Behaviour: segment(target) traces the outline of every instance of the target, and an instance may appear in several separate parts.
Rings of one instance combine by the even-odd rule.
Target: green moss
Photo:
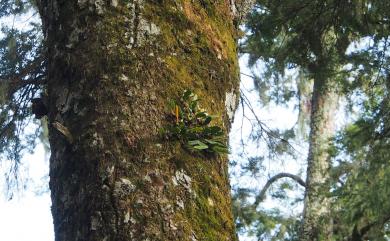
[[[233,227],[228,225],[231,219],[231,216],[225,217],[226,213],[231,213],[225,208],[229,208],[229,203],[225,203],[226,199],[226,193],[222,194],[216,189],[212,183],[214,177],[216,176],[212,175],[208,178],[202,178],[202,182],[197,185],[194,189],[196,196],[195,205],[190,206],[186,210],[187,215],[191,217],[196,217],[196,221],[193,225],[193,228],[197,229],[203,236],[201,240],[228,240],[230,239],[223,234],[226,234],[226,230]],[[207,175],[206,172],[203,174]]]
[[[114,113],[122,119],[129,115],[144,116],[140,125],[145,128],[156,125],[147,123],[156,119],[162,119],[162,125],[167,123],[162,117],[166,112],[166,101],[186,89],[191,89],[200,94],[202,106],[211,113],[223,117],[225,93],[232,90],[236,85],[238,73],[235,41],[232,32],[232,24],[227,21],[228,16],[221,17],[226,1],[201,1],[191,4],[191,9],[182,10],[176,5],[184,5],[186,0],[159,4],[146,4],[143,10],[142,17],[152,22],[159,28],[161,34],[157,37],[151,36],[142,46],[129,50],[123,37],[129,29],[126,26],[125,19],[118,18],[117,14],[109,15],[102,19],[103,23],[99,40],[107,46],[113,46],[103,58],[96,53],[96,60],[101,62],[101,66],[104,72],[118,73],[109,77],[117,80],[123,74],[129,78],[128,83],[105,83],[102,87],[113,89],[122,88],[136,90],[135,97],[127,97],[122,93],[110,98],[121,100],[125,103],[129,103],[141,109],[130,109],[128,113]],[[175,223],[180,224],[186,237],[190,237],[194,231],[199,240],[215,241],[234,240],[234,229],[230,207],[230,193],[227,186],[226,175],[220,170],[227,165],[226,156],[218,158],[212,155],[194,155],[185,150],[177,143],[172,142],[161,150],[155,147],[156,140],[147,139],[132,126],[122,130],[127,136],[137,136],[132,146],[122,144],[127,142],[124,134],[119,132],[118,148],[122,158],[127,159],[127,166],[118,175],[132,176],[138,192],[151,188],[142,180],[149,170],[158,170],[164,174],[162,178],[169,184],[176,170],[184,169],[192,178],[192,190],[195,195],[190,198],[182,198],[186,201],[184,210],[176,210],[173,219]],[[164,194],[168,196],[170,205],[175,206],[175,197],[190,195],[178,187],[167,185]],[[151,104],[142,92],[143,88],[156,92],[159,98]],[[129,16],[128,9],[124,8],[117,10],[125,16]],[[106,106],[105,111],[114,111],[116,106]],[[141,104],[133,104],[138,98],[146,101]],[[153,115],[148,113],[152,110],[148,105],[155,107],[156,111]],[[143,214],[138,212],[139,221],[144,222]],[[148,163],[141,162],[147,152]],[[215,124],[222,126],[223,120],[218,120]],[[213,200],[214,206],[210,205],[209,200]],[[123,165],[119,159],[118,166]],[[153,50],[153,56],[148,55]]]

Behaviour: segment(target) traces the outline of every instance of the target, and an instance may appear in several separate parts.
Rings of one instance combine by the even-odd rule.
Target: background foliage
[[[0,43],[0,161],[2,165],[7,167],[5,178],[10,196],[11,198],[13,188],[22,187],[18,173],[19,168],[22,164],[20,159],[25,151],[32,151],[35,145],[37,138],[43,137],[40,129],[32,128],[30,124],[34,122],[30,107],[32,98],[40,96],[43,90],[43,86],[45,82],[45,62],[42,56],[44,51],[42,31],[35,7],[35,1],[29,1],[16,0],[12,1],[0,1],[0,20],[1,24]]]
[[[388,57],[389,17],[390,3],[383,1],[309,1],[305,0],[289,1],[276,1],[258,0],[245,27],[247,35],[241,46],[241,51],[249,55],[249,65],[253,70],[252,75],[263,105],[289,105],[293,103],[299,112],[297,124],[293,129],[295,133],[288,136],[290,141],[300,139],[307,140],[307,121],[310,117],[312,78],[320,72],[337,83],[341,106],[345,106],[348,125],[339,127],[339,131],[334,140],[334,145],[329,151],[332,155],[332,177],[329,193],[332,198],[332,216],[334,220],[334,240],[363,240],[364,238],[372,240],[386,240],[389,230],[390,208],[388,200],[389,159],[388,98],[389,85]],[[238,230],[248,232],[261,240],[297,240],[297,227],[300,221],[300,216],[280,215],[280,212],[253,206],[252,202],[260,192],[236,189],[235,198]],[[281,184],[274,193],[277,197],[284,188]]]

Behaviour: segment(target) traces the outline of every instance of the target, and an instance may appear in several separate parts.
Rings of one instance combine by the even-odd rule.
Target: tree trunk
[[[328,196],[329,190],[329,177],[330,163],[328,150],[331,137],[335,134],[334,122],[338,99],[336,84],[329,78],[329,74],[322,72],[319,67],[314,73],[314,82],[312,98],[312,107],[310,123],[309,150],[307,164],[307,170],[306,187],[304,203],[303,220],[301,235],[301,241],[331,240],[332,232],[332,227],[330,217],[330,201]]]
[[[50,186],[52,198],[52,209],[56,241],[102,240],[106,241],[137,240],[236,240],[231,207],[227,168],[228,163],[226,155],[190,153],[177,142],[161,138],[160,129],[172,123],[168,117],[171,111],[167,104],[170,99],[178,98],[185,89],[190,89],[199,95],[201,106],[211,114],[220,116],[215,122],[228,133],[232,116],[237,104],[239,78],[235,35],[230,0],[210,1],[173,1],[151,0],[106,1],[68,0],[42,0],[40,4],[48,56],[48,101],[51,154],[50,163]]]

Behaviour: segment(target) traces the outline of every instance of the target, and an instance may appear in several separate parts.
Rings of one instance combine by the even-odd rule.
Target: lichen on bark
[[[187,89],[192,89],[199,93],[205,108],[222,117],[220,124],[228,133],[230,122],[225,107],[226,93],[238,93],[238,71],[235,32],[229,1],[204,1],[202,6],[200,2],[176,1],[105,1],[47,0],[42,2],[40,12],[42,16],[47,48],[48,66],[49,123],[57,122],[66,127],[73,137],[73,144],[69,142],[50,125],[50,141],[52,154],[50,160],[50,186],[52,193],[52,209],[56,240],[207,240],[236,240],[231,212],[230,195],[227,171],[227,156],[210,156],[191,155],[180,146],[165,142],[160,138],[159,131],[167,122],[165,118],[167,100]],[[237,102],[229,101],[230,112],[234,109]]]
[[[309,149],[307,165],[307,173],[304,205],[303,222],[300,237],[301,241],[327,240],[331,240],[332,234],[332,221],[330,216],[331,202],[329,195],[329,191],[330,185],[329,180],[330,176],[329,171],[331,166],[329,153],[330,143],[335,131],[335,116],[338,104],[339,97],[337,83],[319,71],[315,75],[312,99],[312,108],[310,122]]]

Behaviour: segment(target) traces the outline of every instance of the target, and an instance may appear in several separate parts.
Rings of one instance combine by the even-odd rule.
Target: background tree
[[[351,66],[357,77],[345,87],[349,90],[348,98],[352,100],[350,108],[355,109],[356,117],[353,122],[340,131],[335,139],[333,158],[334,165],[333,174],[332,196],[334,196],[334,205],[337,227],[335,234],[337,239],[344,238],[350,240],[385,240],[389,235],[389,224],[390,210],[389,203],[385,200],[388,195],[388,154],[388,128],[389,94],[389,72],[387,67],[389,59],[388,46],[388,28],[383,28],[365,43],[365,47],[361,49],[355,49],[351,54],[353,61]],[[380,11],[384,11],[383,5]]]
[[[365,68],[360,68],[360,74],[356,74],[357,65],[372,62],[383,62],[381,57],[370,55],[371,59],[367,56],[368,49],[352,55],[347,51],[350,44],[366,37],[374,38],[374,46],[383,45],[383,39],[387,34],[386,16],[384,9],[388,8],[387,4],[379,1],[356,1],[352,2],[338,1],[257,1],[256,8],[252,11],[247,25],[249,35],[242,48],[244,53],[249,53],[250,59],[249,63],[253,65],[260,59],[265,70],[262,76],[256,79],[258,87],[263,98],[281,102],[288,100],[296,94],[301,101],[300,105],[300,111],[304,110],[302,103],[303,95],[311,85],[310,80],[314,81],[312,97],[309,106],[311,110],[308,163],[304,214],[300,240],[329,240],[333,238],[333,230],[331,217],[330,178],[331,163],[330,140],[334,133],[332,126],[338,97],[342,92],[351,93],[352,88],[343,88],[353,79],[358,79],[357,75],[368,75],[373,73]],[[286,69],[298,69],[295,80],[296,85],[291,87],[291,75],[286,75]],[[356,63],[355,68],[345,68],[346,64]],[[355,84],[353,88],[360,88],[362,83]],[[374,79],[366,78],[366,82]]]

